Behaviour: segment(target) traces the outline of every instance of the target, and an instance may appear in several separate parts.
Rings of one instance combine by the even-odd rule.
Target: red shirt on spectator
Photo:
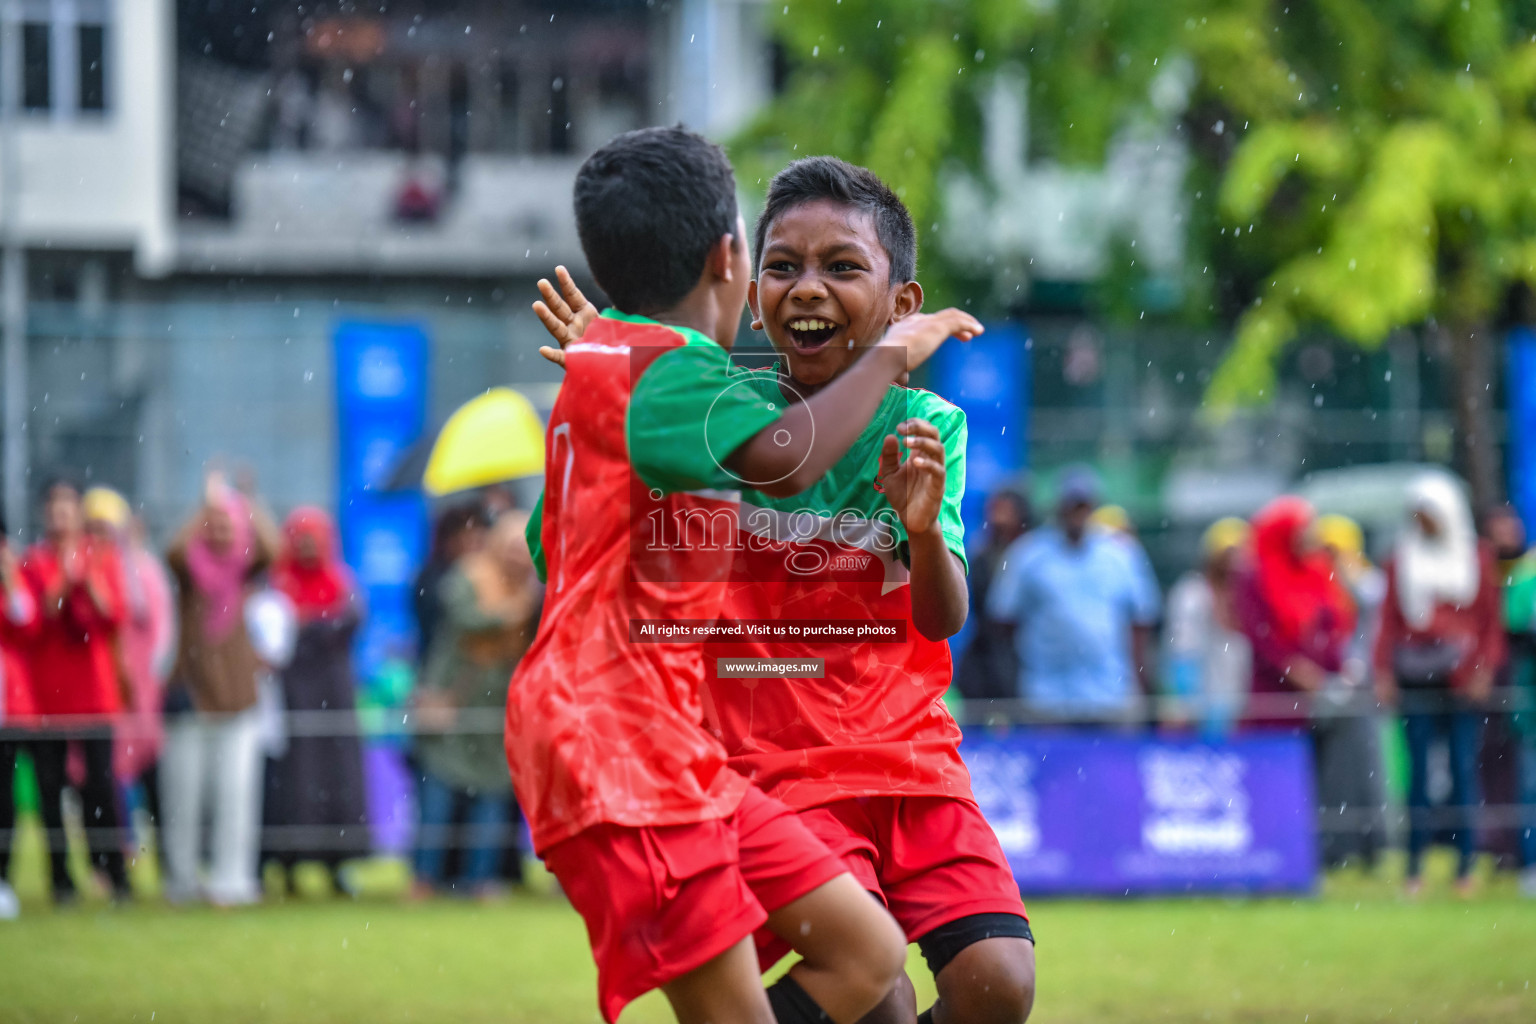
[[[39,716],[100,716],[117,714],[122,708],[115,635],[125,613],[125,584],[122,567],[114,547],[87,539],[76,541],[72,566],[51,541],[42,541],[28,550],[22,564],[22,574],[39,609],[39,621],[28,653],[31,687]]]
[[[27,654],[39,620],[36,603],[26,585],[18,579],[18,586],[8,594],[0,587],[0,725],[15,727],[32,724],[37,712],[31,685]]]
[[[1427,626],[1418,629],[1409,624],[1403,612],[1399,594],[1398,570],[1395,558],[1386,564],[1387,588],[1375,650],[1377,672],[1393,673],[1393,651],[1402,644],[1449,643],[1460,647],[1466,654],[1451,675],[1451,690],[1461,690],[1467,687],[1474,674],[1480,670],[1492,674],[1505,663],[1507,643],[1503,624],[1499,573],[1492,549],[1485,541],[1478,544],[1479,583],[1475,599],[1463,607],[1447,601],[1437,602]]]

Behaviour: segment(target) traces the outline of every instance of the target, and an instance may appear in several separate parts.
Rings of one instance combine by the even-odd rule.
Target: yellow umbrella
[[[464,404],[450,416],[435,441],[422,479],[426,491],[437,496],[542,473],[544,468],[544,425],[528,399],[511,388],[496,387]]]

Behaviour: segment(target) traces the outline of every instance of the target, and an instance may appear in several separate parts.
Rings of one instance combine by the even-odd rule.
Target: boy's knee
[[[861,973],[863,982],[876,999],[882,999],[891,991],[903,974],[906,962],[907,948],[905,936],[895,921],[886,916],[880,928],[871,931],[869,947],[864,955]]]
[[[974,944],[961,952],[941,971],[937,980],[941,1002],[945,1005],[944,1019],[951,1024],[1024,1024],[1032,1010],[1035,994],[1035,960],[1033,942],[1020,938],[995,938]]]

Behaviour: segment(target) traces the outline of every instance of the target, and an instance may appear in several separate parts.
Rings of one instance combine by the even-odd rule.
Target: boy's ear
[[[920,284],[915,281],[910,281],[898,286],[894,298],[891,320],[892,324],[920,310],[923,302],[923,293]]]
[[[735,247],[738,241],[734,234],[723,234],[711,247],[706,262],[706,268],[709,274],[721,282],[732,282],[735,276]]]
[[[747,302],[752,317],[751,326],[752,330],[762,330],[761,316],[758,303],[758,284],[755,278],[748,283]]]

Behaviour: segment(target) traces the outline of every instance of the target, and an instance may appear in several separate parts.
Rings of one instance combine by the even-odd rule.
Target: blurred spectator
[[[182,902],[203,893],[214,903],[233,906],[256,901],[261,893],[256,876],[262,791],[258,679],[264,668],[248,633],[244,613],[248,582],[271,563],[277,544],[275,529],[257,504],[232,489],[219,473],[207,479],[203,504],[178,533],[166,556],[179,587],[179,650],[166,698],[167,736],[162,772],[167,897]],[[210,808],[212,821],[211,863],[206,886],[200,885],[201,824]]]
[[[126,681],[120,677],[117,660],[117,632],[125,617],[125,586],[121,562],[114,544],[85,534],[80,491],[72,481],[54,480],[45,491],[45,538],[28,550],[21,570],[41,613],[37,634],[30,647],[29,674],[42,728],[32,747],[44,823],[48,831],[53,893],[57,898],[72,899],[75,890],[68,868],[60,798],[66,781],[69,744],[78,743],[86,770],[79,789],[87,841],[95,867],[104,872],[116,899],[131,895],[123,854],[124,840],[113,768],[113,726],[124,705]]]
[[[1485,706],[1506,653],[1498,575],[1491,548],[1478,539],[1466,500],[1453,482],[1442,476],[1425,475],[1410,485],[1409,517],[1387,569],[1388,582],[1376,652],[1377,691],[1383,703],[1401,703],[1410,760],[1408,870],[1409,891],[1418,891],[1423,852],[1433,834],[1428,778],[1431,747],[1441,740],[1449,745],[1451,776],[1450,809],[1459,856],[1458,887],[1469,889],[1476,841],[1473,809],[1479,804],[1478,759]]]
[[[19,562],[11,546],[4,522],[0,519],[0,920],[14,919],[19,913],[19,903],[9,884],[9,871],[15,823],[14,782],[16,762],[29,728],[35,724],[35,709],[26,660],[26,649],[39,620],[37,605],[21,576]]]
[[[1149,636],[1159,613],[1160,595],[1134,564],[1128,547],[1117,538],[1089,528],[1089,518],[1099,499],[1098,479],[1087,468],[1074,468],[1063,474],[1057,510],[1058,525],[1036,530],[1014,541],[1007,550],[988,601],[987,611],[994,620],[1013,626],[1020,663],[1020,691],[1033,711],[1054,719],[1134,722],[1141,718],[1149,653]]]
[[[125,588],[125,616],[118,633],[119,667],[126,681],[132,705],[115,730],[114,772],[124,788],[139,785],[150,820],[158,821],[160,814],[158,764],[164,740],[162,707],[164,682],[174,653],[174,609],[172,589],[165,567],[144,542],[142,526],[135,518],[127,502],[117,491],[95,486],[84,493],[83,506],[87,532],[101,542],[116,545],[122,563]]]
[[[985,523],[979,542],[973,544],[968,556],[969,564],[970,607],[977,613],[973,632],[956,672],[956,683],[963,697],[970,699],[1000,699],[1018,697],[1018,661],[1008,626],[997,622],[987,613],[988,601],[1006,550],[1031,527],[1032,512],[1027,497],[1018,491],[1003,489],[988,496],[985,506]]]
[[[1522,804],[1523,730],[1526,724],[1519,705],[1502,699],[1488,709],[1480,755],[1480,779],[1483,803],[1494,807]],[[1492,506],[1481,516],[1482,533],[1493,549],[1504,608],[1508,609],[1508,594],[1526,552],[1524,524],[1514,507],[1506,503]],[[1523,825],[1517,821],[1492,823],[1480,829],[1480,845],[1494,856],[1496,864],[1525,864]],[[1504,691],[1526,672],[1524,666],[1531,652],[1526,635],[1514,628],[1506,612],[1506,661],[1495,676],[1495,691]]]
[[[424,665],[429,655],[442,614],[441,581],[458,560],[479,546],[483,538],[486,520],[482,505],[476,498],[447,505],[439,514],[434,527],[432,543],[427,559],[416,579],[415,610],[418,628],[419,660]]]
[[[530,642],[537,619],[538,593],[524,531],[528,516],[514,512],[502,515],[493,526],[485,548],[466,554],[441,581],[444,617],[433,646],[417,700],[417,721],[425,732],[417,738],[421,777],[419,793],[421,827],[415,858],[418,895],[443,884],[443,864],[450,844],[464,848],[462,883],[473,894],[493,892],[511,789],[500,730],[484,727],[499,720],[512,670]]]
[[[1509,685],[1513,687],[1516,711],[1511,717],[1511,725],[1518,742],[1518,802],[1524,807],[1519,828],[1521,870],[1520,891],[1527,897],[1536,898],[1536,552],[1529,552],[1517,560],[1506,560],[1505,623],[1510,644]]]
[[[1218,739],[1227,736],[1241,715],[1251,682],[1251,650],[1246,636],[1241,632],[1231,586],[1248,541],[1249,525],[1241,519],[1229,518],[1213,523],[1202,536],[1203,567],[1185,574],[1169,592],[1166,631],[1169,688],[1176,697],[1193,703],[1205,738]]]
[[[1140,592],[1157,594],[1161,590],[1149,556],[1140,540],[1136,525],[1129,513],[1122,505],[1106,504],[1095,509],[1089,518],[1089,528],[1102,533],[1119,542],[1125,549],[1137,578],[1135,584]],[[1149,694],[1153,676],[1146,660],[1138,660],[1138,668],[1144,688]],[[1150,658],[1150,643],[1146,657]]]
[[[1316,537],[1356,607],[1356,628],[1348,646],[1342,672],[1331,676],[1315,700],[1311,729],[1319,804],[1338,827],[1325,829],[1322,839],[1323,862],[1330,866],[1341,866],[1356,856],[1372,867],[1385,843],[1383,763],[1370,667],[1386,586],[1385,574],[1365,556],[1363,532],[1356,522],[1339,514],[1318,517]]]
[[[1309,720],[1307,696],[1323,690],[1331,675],[1341,671],[1355,630],[1355,609],[1326,554],[1315,548],[1311,531],[1315,515],[1310,505],[1300,498],[1285,496],[1268,503],[1252,520],[1252,566],[1238,578],[1234,589],[1240,625],[1252,648],[1252,694],[1246,721],[1257,726],[1300,728]]]
[[[319,860],[327,866],[338,889],[351,891],[339,869],[345,859],[365,855],[369,850],[362,754],[355,713],[356,703],[351,654],[352,641],[361,623],[363,608],[350,571],[339,559],[333,521],[317,507],[297,508],[284,523],[284,548],[272,571],[271,586],[290,600],[297,615],[298,636],[291,659],[280,674],[284,707],[288,713],[325,712],[331,725],[318,736],[308,729],[289,737],[284,756],[268,763],[265,808],[265,826],[296,837],[298,841],[283,843],[274,858],[290,869],[299,860]]]

